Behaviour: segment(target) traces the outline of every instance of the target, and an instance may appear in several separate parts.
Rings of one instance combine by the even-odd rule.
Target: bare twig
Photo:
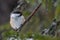
[[[28,22],[37,11],[41,6],[42,4],[41,2],[33,11],[28,17],[25,21],[21,26],[19,29],[20,29],[21,32],[22,27]]]

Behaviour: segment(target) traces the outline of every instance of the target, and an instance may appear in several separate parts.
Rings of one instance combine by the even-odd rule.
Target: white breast
[[[24,16],[16,17],[18,15],[13,14],[15,15],[11,15],[10,20],[10,24],[13,29],[17,29],[20,28],[20,27],[24,22],[25,21]]]

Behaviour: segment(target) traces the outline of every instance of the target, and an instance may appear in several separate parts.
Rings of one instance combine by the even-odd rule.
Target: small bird
[[[11,13],[10,18],[10,24],[13,29],[17,31],[18,29],[19,31],[19,29],[24,22],[25,20],[24,16],[21,14],[23,13],[18,10],[15,10]]]

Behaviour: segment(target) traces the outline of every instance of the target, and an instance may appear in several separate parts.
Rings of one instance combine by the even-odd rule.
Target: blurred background
[[[41,3],[42,3],[41,7],[39,9],[36,13],[30,20],[30,21],[26,23],[27,24],[23,26],[25,27],[23,27],[21,33],[26,34],[27,33],[31,33],[29,32],[34,33],[39,33],[43,30],[47,28],[47,29],[50,28],[51,22],[52,24],[53,19],[57,19],[55,20],[60,21],[60,0],[23,0],[19,1],[22,3],[23,1],[25,4],[26,5],[22,6],[24,8],[23,12],[22,12],[25,18],[26,19],[37,6]],[[9,36],[9,34],[12,35],[17,33],[13,33],[16,31],[10,30],[6,32],[6,30],[11,29],[9,22],[10,18],[10,14],[12,10],[13,12],[13,10],[17,5],[17,1],[19,0],[0,0],[0,33],[1,37],[4,36],[2,37]],[[57,30],[60,30],[60,24],[58,27],[57,25]],[[60,35],[60,32],[57,34]]]

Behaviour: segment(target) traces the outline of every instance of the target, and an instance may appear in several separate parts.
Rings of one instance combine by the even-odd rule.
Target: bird
[[[10,17],[10,24],[12,28],[16,31],[20,29],[21,25],[24,23],[25,19],[23,15],[21,14],[23,13],[18,10],[13,10],[15,11],[11,12]]]

